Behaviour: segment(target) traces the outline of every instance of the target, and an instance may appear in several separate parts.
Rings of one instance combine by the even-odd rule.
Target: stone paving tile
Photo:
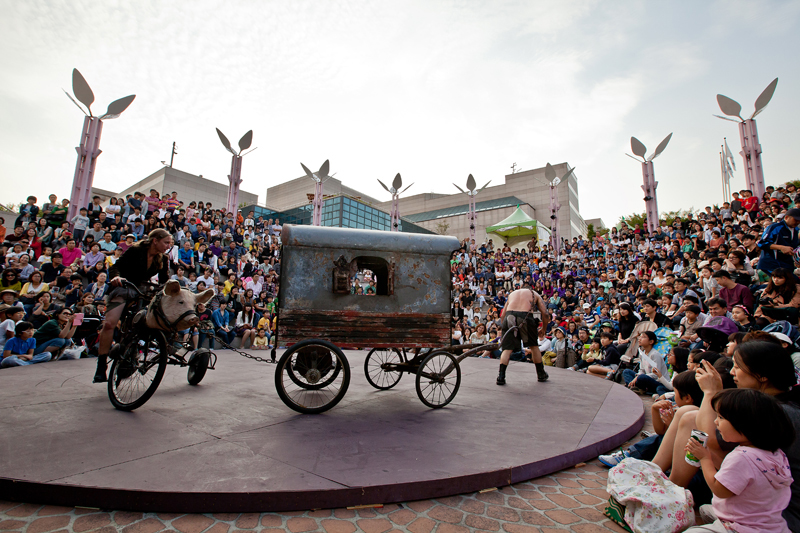
[[[340,533],[384,533],[392,531],[405,531],[413,533],[451,533],[493,531],[512,533],[553,533],[567,531],[578,533],[622,532],[621,528],[602,515],[608,496],[606,492],[607,469],[597,459],[548,476],[489,491],[361,509],[329,509],[279,513],[225,513],[203,514],[147,513],[47,506],[0,500],[0,531],[24,531],[28,533],[59,533],[65,531],[80,533],[231,533],[237,531],[274,531]],[[649,399],[643,398],[646,414],[645,429],[653,431],[649,418]]]

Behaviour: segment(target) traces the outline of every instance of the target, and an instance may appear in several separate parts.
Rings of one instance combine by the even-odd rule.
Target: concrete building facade
[[[161,197],[174,191],[178,192],[178,199],[184,202],[186,207],[192,201],[201,201],[205,203],[211,202],[214,208],[224,208],[227,202],[228,184],[220,183],[170,167],[163,167],[147,177],[120,192],[116,196],[125,198],[129,194],[139,191],[147,195],[152,188],[158,191]],[[253,205],[258,203],[258,195],[240,190],[239,195],[239,204]]]
[[[476,199],[477,221],[476,238],[479,242],[488,239],[485,229],[503,220],[513,213],[518,205],[528,215],[547,228],[551,228],[550,187],[545,177],[545,167],[504,175],[504,183],[490,186],[480,192]],[[425,193],[400,198],[400,210],[402,219],[434,232],[453,235],[461,239],[469,237],[468,196],[454,190],[454,194]],[[585,236],[587,231],[586,224],[580,214],[577,176],[573,172],[568,179],[562,181],[556,189],[561,207],[559,214],[560,235],[564,238]],[[268,188],[266,202],[270,209],[281,211],[309,204],[309,195],[313,195],[314,189],[313,182],[305,176]],[[346,186],[339,180],[332,178],[325,183],[324,196],[344,195],[359,198],[364,202],[386,213],[390,212],[391,202],[378,200]],[[567,162],[553,165],[557,176],[563,176],[569,168]]]
[[[546,227],[551,228],[550,187],[545,177],[545,167],[505,175],[503,184],[492,185],[482,190],[477,197],[477,210],[476,239],[479,243],[487,238],[485,229],[509,216],[518,204],[530,216]],[[402,198],[400,208],[402,215],[417,224],[434,231],[442,224],[449,224],[448,233],[462,239],[469,237],[469,222],[467,217],[468,197],[458,191],[453,194],[421,194]],[[561,208],[559,212],[559,229],[562,239],[586,235],[586,225],[580,214],[577,176],[573,172],[568,179],[562,181],[556,189]],[[567,162],[553,165],[557,176],[563,176],[569,168]],[[389,203],[382,203],[378,207],[387,207]],[[446,211],[451,209],[453,213],[448,216]],[[484,179],[478,179],[479,184]]]

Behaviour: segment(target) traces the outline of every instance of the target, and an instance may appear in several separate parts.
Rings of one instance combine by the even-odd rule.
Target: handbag
[[[625,506],[624,521],[634,533],[677,533],[695,524],[694,501],[690,491],[671,482],[655,463],[632,458],[626,458],[610,470],[608,475],[607,492],[620,504]]]

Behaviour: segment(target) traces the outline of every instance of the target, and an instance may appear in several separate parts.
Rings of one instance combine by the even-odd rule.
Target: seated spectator
[[[719,293],[721,298],[725,300],[728,310],[737,305],[741,305],[749,311],[753,311],[754,300],[753,296],[748,287],[737,283],[733,280],[730,273],[725,270],[721,270],[714,273],[713,276],[717,281],[721,288]]]
[[[53,318],[44,323],[34,334],[34,338],[37,344],[35,351],[36,355],[46,353],[50,354],[63,351],[63,349],[72,343],[72,339],[75,334],[77,327],[74,323],[74,313],[69,309],[60,309],[53,314]]]
[[[638,338],[639,344],[640,368],[638,373],[630,369],[623,370],[623,378],[627,386],[635,392],[654,393],[658,390],[659,380],[662,376],[667,375],[667,368],[662,355],[652,347],[658,342],[656,334],[651,331],[645,331],[640,334]]]
[[[7,340],[3,349],[3,358],[0,367],[5,368],[16,366],[23,366],[50,361],[51,357],[51,353],[41,353],[35,356],[36,340],[33,338],[34,328],[32,323],[23,321],[16,324],[15,331],[15,336]]]
[[[762,318],[769,322],[777,320],[787,320],[796,325],[800,306],[800,291],[798,291],[796,279],[792,271],[778,267],[772,271],[769,282],[759,298],[758,307],[753,315],[757,318]]]

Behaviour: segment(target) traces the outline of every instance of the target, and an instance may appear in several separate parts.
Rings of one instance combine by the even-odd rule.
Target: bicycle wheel
[[[162,333],[156,330],[144,329],[124,350],[121,357],[113,361],[108,378],[108,389],[109,399],[115,408],[125,411],[131,411],[140,407],[146,403],[158,387],[165,372],[167,361],[167,356],[166,342]]]
[[[392,368],[393,365],[405,362],[401,351],[396,348],[373,348],[366,357],[364,364],[364,371],[366,378],[370,385],[379,390],[387,390],[393,388],[402,378],[403,372]]]
[[[442,351],[435,351],[426,357],[420,366],[416,378],[416,388],[419,399],[426,405],[432,408],[440,408],[450,403],[455,396],[460,386],[461,374],[459,363],[452,354]]]
[[[198,385],[206,375],[211,354],[211,352],[207,349],[198,349],[192,356],[189,362],[189,369],[187,375],[187,380],[190,385]]]
[[[283,353],[277,365],[275,376],[276,389],[281,400],[291,409],[304,414],[314,414],[323,412],[333,407],[344,397],[350,382],[350,366],[342,351],[330,342],[316,339],[311,339],[295,344]]]

